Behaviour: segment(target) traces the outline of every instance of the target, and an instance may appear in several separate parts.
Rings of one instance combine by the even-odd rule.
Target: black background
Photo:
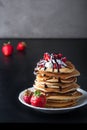
[[[6,39],[0,39],[0,122],[3,123],[32,123],[39,124],[37,123],[52,124],[63,124],[61,123],[68,124],[79,124],[77,123],[86,124],[87,122],[87,105],[73,111],[67,112],[69,113],[59,114],[47,114],[32,110],[32,109],[25,106],[19,102],[18,97],[19,93],[23,90],[29,87],[32,87],[35,77],[33,73],[34,67],[35,67],[37,62],[43,57],[43,53],[46,52],[53,53],[59,53],[59,52],[63,54],[63,56],[66,56],[68,60],[72,61],[72,62],[80,72],[80,76],[78,78],[78,83],[82,89],[87,90],[87,51],[86,47],[87,39],[22,39],[17,39],[10,38]],[[12,56],[8,57],[6,57],[2,54],[1,49],[4,42],[8,42],[9,40],[14,47],[14,51]],[[17,44],[20,41],[25,41],[27,45],[26,50],[25,52],[17,52],[16,48]]]

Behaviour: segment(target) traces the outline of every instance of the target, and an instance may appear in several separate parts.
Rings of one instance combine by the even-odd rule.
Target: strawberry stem
[[[34,93],[34,95],[39,97],[41,94],[42,93],[38,90],[37,89]]]
[[[10,41],[8,41],[8,44],[10,44]]]
[[[27,89],[25,92],[26,97],[27,96],[29,96],[33,93],[31,91]]]
[[[9,40],[7,43],[3,43],[3,45],[6,45],[11,43]]]
[[[21,43],[26,47],[26,43],[24,42]]]

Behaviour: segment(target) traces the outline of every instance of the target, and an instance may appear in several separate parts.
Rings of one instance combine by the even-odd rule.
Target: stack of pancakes
[[[46,107],[53,108],[57,108],[68,107],[76,105],[76,104],[82,95],[82,93],[78,91],[79,90],[77,89],[81,87],[77,84],[77,77],[80,76],[80,73],[71,62],[66,59],[66,57],[62,57],[62,54],[54,54],[44,53],[43,59],[42,59],[38,62],[36,67],[34,71],[34,73],[36,76],[33,87],[34,85],[35,90],[39,90],[44,94],[46,95],[47,103],[46,102]]]

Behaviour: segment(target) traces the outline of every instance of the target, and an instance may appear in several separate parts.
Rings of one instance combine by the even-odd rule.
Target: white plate
[[[42,108],[33,106],[28,104],[24,102],[23,97],[23,95],[26,90],[26,89],[21,92],[20,93],[18,97],[19,101],[26,106],[35,110],[47,113],[63,113],[68,112],[72,110],[76,109],[83,106],[87,104],[87,92],[84,90],[80,88],[77,90],[83,93],[83,95],[78,102],[77,105],[73,106],[74,107],[60,108]],[[27,89],[33,89],[33,87],[29,88]]]

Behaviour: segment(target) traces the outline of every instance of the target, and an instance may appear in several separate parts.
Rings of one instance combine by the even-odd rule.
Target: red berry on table
[[[24,51],[26,47],[26,43],[24,42],[18,42],[16,49],[19,51]]]
[[[46,103],[46,96],[42,94],[41,93],[39,90],[36,90],[32,96],[31,99],[31,105],[38,107],[45,107]]]
[[[30,104],[30,100],[32,95],[32,92],[28,90],[26,90],[23,96],[23,100],[27,103]]]
[[[2,52],[4,56],[8,56],[12,55],[12,54],[14,50],[14,49],[10,42],[6,43],[4,43],[2,47]]]

